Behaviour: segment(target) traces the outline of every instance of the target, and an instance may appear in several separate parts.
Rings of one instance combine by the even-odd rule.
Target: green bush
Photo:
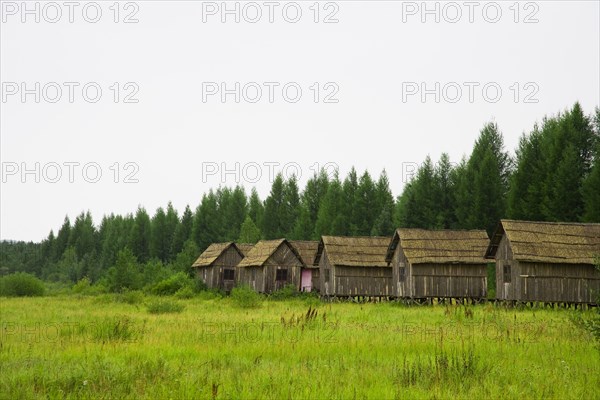
[[[45,293],[45,287],[43,281],[30,274],[24,273],[14,273],[0,278],[0,296],[13,297],[18,297],[43,296]]]
[[[182,312],[185,306],[179,303],[161,299],[150,302],[147,306],[148,313],[154,314],[175,313]]]
[[[90,279],[86,277],[84,277],[75,284],[71,289],[72,293],[83,295],[97,295],[102,294],[107,292],[109,290],[103,284],[99,283],[95,285],[92,285]]]
[[[199,292],[197,296],[198,299],[203,300],[207,300],[220,299],[224,297],[225,295],[223,292],[217,289],[207,289],[209,290],[204,290]]]
[[[240,286],[232,289],[231,293],[231,297],[234,303],[238,306],[244,308],[256,308],[260,306],[262,302],[262,296],[247,286]]]
[[[198,293],[200,292],[209,290],[209,289],[205,282],[198,278],[194,278],[193,281],[194,282],[193,287],[195,292]]]
[[[276,300],[284,300],[296,298],[300,296],[301,294],[294,285],[288,284],[282,288],[270,294],[269,299]]]
[[[181,299],[189,299],[195,296],[196,294],[192,288],[191,286],[185,286],[177,291],[174,296]]]
[[[81,279],[77,282],[77,283],[73,285],[72,290],[73,293],[79,294],[83,294],[88,291],[91,287],[91,282],[89,278],[85,277]]]
[[[194,284],[193,280],[184,273],[180,272],[173,275],[166,279],[159,282],[152,287],[150,291],[153,294],[161,296],[169,295],[173,295],[177,292],[185,287],[189,287],[191,288]]]

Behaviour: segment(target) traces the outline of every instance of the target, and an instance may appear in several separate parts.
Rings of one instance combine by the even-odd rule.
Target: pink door
[[[302,269],[301,276],[301,291],[311,292],[312,288],[312,269],[308,269],[304,268],[306,269]]]

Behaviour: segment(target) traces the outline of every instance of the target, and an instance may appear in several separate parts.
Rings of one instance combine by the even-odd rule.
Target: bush
[[[241,286],[232,289],[231,293],[231,297],[235,304],[240,307],[245,308],[256,308],[260,306],[262,301],[262,296],[257,293],[248,286]]]
[[[151,293],[161,296],[170,295],[174,294],[185,287],[192,287],[194,283],[185,273],[181,272],[173,275],[166,279],[161,281],[156,284],[150,289]]]
[[[300,296],[301,294],[294,285],[290,284],[289,284],[278,290],[273,292],[269,297],[269,299],[276,300],[284,300],[296,298]]]
[[[108,290],[104,285],[100,284],[92,285],[90,279],[86,277],[84,277],[75,284],[71,289],[73,293],[81,295],[96,295],[106,293]]]
[[[217,289],[207,289],[209,290],[204,290],[199,292],[197,296],[200,300],[207,300],[220,299],[224,297],[225,296],[224,292],[221,291]]]
[[[193,289],[189,286],[185,286],[177,291],[174,296],[181,299],[189,299],[195,296],[196,294]]]
[[[177,313],[182,312],[185,306],[179,303],[161,299],[160,300],[156,300],[148,304],[147,307],[148,312],[152,314]]]
[[[88,290],[91,286],[91,282],[89,278],[85,277],[81,279],[77,282],[77,283],[73,285],[72,290],[73,293],[82,294]]]
[[[205,282],[198,278],[194,278],[193,280],[194,284],[193,283],[194,291],[197,293],[199,293],[203,291],[208,291],[209,289]]]
[[[39,296],[43,296],[45,293],[45,287],[43,281],[30,274],[24,273],[15,273],[10,275],[0,278],[0,296],[12,297]]]

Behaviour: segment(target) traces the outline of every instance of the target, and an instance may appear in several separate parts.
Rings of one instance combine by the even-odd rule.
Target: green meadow
[[[283,300],[262,300],[257,304],[240,304],[230,297],[225,298],[204,293],[189,300],[138,295],[61,296],[1,299],[0,374],[0,397],[4,399],[67,398],[234,399],[334,399],[551,398],[600,399],[600,349],[591,334],[572,321],[575,314],[590,314],[597,311],[538,308],[515,309],[487,304],[474,306],[442,305],[408,307],[395,303],[324,303],[314,298]]]

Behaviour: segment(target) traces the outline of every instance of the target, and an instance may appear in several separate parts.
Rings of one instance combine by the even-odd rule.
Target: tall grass
[[[245,399],[316,398],[339,399],[359,398],[396,399],[431,398],[526,398],[599,399],[600,352],[585,329],[571,323],[572,310],[529,309],[506,309],[489,304],[474,306],[397,307],[391,304],[359,304],[343,303],[308,305],[301,301],[260,301],[261,307],[242,307],[230,298],[210,297],[181,300],[165,297],[144,298],[146,305],[157,299],[186,306],[179,312],[151,315],[146,308],[113,301],[102,303],[92,296],[56,296],[40,298],[11,298],[2,300],[0,335],[0,393],[2,398],[186,398]]]

